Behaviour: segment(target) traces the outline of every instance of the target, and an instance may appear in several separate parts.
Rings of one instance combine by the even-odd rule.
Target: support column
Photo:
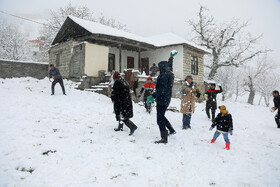
[[[141,48],[138,48],[138,68],[140,73],[142,74],[141,69],[142,69],[141,58]]]
[[[121,61],[122,58],[122,54],[121,56],[122,50],[122,46],[123,45],[119,44],[119,73],[121,73],[122,65],[122,59]]]

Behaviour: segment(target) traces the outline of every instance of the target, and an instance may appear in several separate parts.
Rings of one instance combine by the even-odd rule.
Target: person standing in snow
[[[111,76],[109,81],[108,90],[108,96],[111,97],[112,90],[114,85],[114,78],[113,80],[114,69],[111,73]]]
[[[66,95],[64,86],[63,82],[62,77],[58,68],[54,68],[56,67],[52,64],[50,64],[50,68],[51,68],[49,72],[49,77],[50,83],[51,81],[50,79],[52,78],[53,80],[51,88],[52,92],[51,96],[52,95],[54,95],[54,89],[56,84],[59,83],[62,89],[64,95]]]
[[[215,119],[213,124],[211,126],[209,130],[211,131],[215,127],[217,127],[216,133],[215,131],[212,141],[211,139],[211,143],[214,143],[221,133],[223,134],[224,139],[226,143],[226,145],[225,149],[229,150],[230,148],[230,141],[228,137],[228,134],[232,135],[233,133],[233,126],[232,117],[226,109],[227,108],[223,105],[219,107],[220,111],[220,112]]]
[[[143,93],[144,92],[143,100],[145,107],[148,113],[149,112],[151,111],[151,105],[147,103],[147,98],[152,95],[156,87],[156,85],[153,81],[152,76],[151,76],[149,77],[148,77],[147,81],[142,88],[140,92],[140,96],[139,94],[140,97]]]
[[[214,122],[216,109],[217,109],[217,103],[216,98],[218,93],[222,93],[223,90],[222,89],[221,85],[218,85],[219,89],[220,90],[215,89],[216,85],[215,83],[211,83],[211,85],[210,89],[209,89],[205,92],[206,104],[206,113],[208,118],[210,119],[210,108],[211,110],[212,118],[212,122]]]
[[[278,110],[276,116],[275,114],[275,119],[277,126],[277,128],[280,128],[280,100],[279,91],[275,90],[274,92],[273,90],[273,94],[274,100],[273,98],[274,106],[271,110],[274,112],[274,111]]]
[[[183,113],[183,125],[182,129],[184,130],[189,129],[191,128],[190,124],[192,115],[195,111],[195,104],[196,98],[199,98],[201,94],[195,83],[194,84],[193,79],[191,75],[189,75],[185,77],[185,82],[182,86],[181,91],[182,96],[181,97],[181,113]]]
[[[159,70],[160,69],[156,66],[155,62],[152,67],[150,69],[151,74],[149,74],[153,77],[155,77],[157,73]]]
[[[168,138],[168,132],[166,128],[168,128],[169,132],[169,134],[174,134],[176,133],[174,129],[170,123],[165,116],[166,111],[170,103],[172,95],[172,89],[174,81],[174,74],[171,72],[167,61],[161,61],[159,64],[160,74],[157,79],[156,90],[155,94],[154,92],[152,96],[152,97],[156,99],[157,104],[156,108],[157,112],[157,123],[159,127],[161,136],[161,140],[154,142],[158,144],[161,143],[167,143],[168,141],[167,136]]]
[[[114,104],[114,108],[116,117],[116,119],[119,123],[118,128],[114,129],[116,131],[122,131],[123,129],[123,122],[130,130],[129,136],[130,136],[134,133],[137,128],[137,126],[129,119],[133,117],[133,107],[131,98],[130,93],[130,89],[128,83],[121,77],[119,72],[115,71],[113,75],[114,83],[112,94],[111,98]]]

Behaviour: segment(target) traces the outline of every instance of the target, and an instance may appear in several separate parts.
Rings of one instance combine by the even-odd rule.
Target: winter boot
[[[211,141],[211,143],[215,143],[215,139],[216,140],[214,137]]]
[[[165,132],[161,132],[161,140],[157,141],[155,141],[155,145],[156,144],[164,143],[164,144],[168,143],[167,137],[168,135],[168,131],[163,131]]]
[[[136,131],[134,130],[137,130],[138,127],[135,125],[135,128],[134,126],[131,130],[130,128],[130,132],[129,136],[134,135],[132,134]]]
[[[119,122],[118,128],[113,129],[116,131],[123,131],[123,123]]]
[[[224,149],[230,150],[230,143],[226,143],[226,147]]]
[[[174,131],[169,131],[168,137],[170,135],[175,135],[176,133],[175,129]]]
[[[183,129],[184,130],[191,129],[191,126],[183,126],[182,130]]]
[[[130,130],[129,136],[133,135],[133,134],[137,128],[137,127],[133,122],[128,119],[125,119],[124,122],[125,124]]]

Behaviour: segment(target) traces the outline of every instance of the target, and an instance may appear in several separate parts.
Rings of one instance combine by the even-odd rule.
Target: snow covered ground
[[[69,81],[65,81],[67,96],[63,96],[59,85],[56,86],[56,96],[50,96],[50,84],[47,79],[41,80],[30,78],[17,78],[13,79],[0,79],[0,186],[142,186],[218,186],[222,187],[227,186],[280,186],[280,129],[277,129],[274,120],[274,115],[267,107],[228,102],[218,104],[225,104],[233,116],[234,127],[233,136],[230,136],[231,142],[231,151],[224,150],[225,143],[221,136],[214,145],[209,143],[214,132],[208,130],[211,124],[207,119],[204,109],[204,103],[198,105],[192,119],[192,129],[187,131],[181,130],[182,120],[182,114],[174,112],[167,112],[167,116],[177,131],[177,134],[169,138],[169,143],[165,145],[156,145],[152,142],[160,138],[154,109],[151,114],[147,114],[142,106],[134,104],[134,115],[132,119],[139,127],[134,136],[129,137],[127,128],[122,132],[116,132],[112,129],[117,126],[114,116],[110,99],[105,96],[90,92],[75,90],[75,84]],[[173,99],[171,106],[179,108],[181,102],[177,99]]]

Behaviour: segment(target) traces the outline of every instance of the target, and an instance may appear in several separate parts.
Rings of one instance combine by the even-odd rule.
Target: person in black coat
[[[206,104],[206,113],[208,118],[210,119],[210,108],[211,110],[212,118],[212,122],[214,122],[216,109],[217,109],[217,103],[216,99],[217,95],[218,94],[223,92],[221,85],[218,85],[219,89],[220,90],[215,89],[216,85],[215,83],[212,83],[210,87],[210,89],[209,89],[205,92]]]
[[[273,108],[272,106],[272,112],[276,111],[277,110],[278,110],[277,114],[275,116],[275,120],[278,128],[280,128],[280,100],[279,91],[275,90],[274,92],[273,90],[273,94],[274,100],[273,98],[274,106]]]
[[[111,98],[114,104],[114,108],[116,117],[116,119],[119,123],[119,127],[113,130],[118,131],[122,131],[123,129],[123,122],[130,130],[129,136],[131,136],[137,128],[137,126],[129,119],[133,117],[133,107],[131,98],[130,93],[130,89],[128,83],[121,77],[119,72],[115,71],[113,76],[114,82],[115,80],[112,93]]]
[[[216,133],[215,131],[212,141],[211,139],[211,143],[214,143],[221,133],[223,134],[226,145],[225,149],[229,150],[230,148],[230,142],[228,136],[228,134],[232,135],[233,133],[233,128],[232,117],[226,109],[227,108],[223,105],[218,108],[220,108],[220,112],[215,119],[213,124],[211,126],[209,130],[211,131],[214,127],[217,127]]]
[[[170,103],[172,95],[172,89],[174,81],[174,75],[171,71],[170,69],[167,61],[161,61],[159,64],[160,74],[157,79],[156,90],[156,92],[151,96],[156,99],[157,105],[156,107],[157,111],[157,121],[160,131],[161,136],[161,140],[154,142],[157,143],[167,143],[168,131],[165,129],[168,128],[169,132],[169,134],[174,134],[176,133],[174,129],[170,123],[165,116],[165,113]]]

